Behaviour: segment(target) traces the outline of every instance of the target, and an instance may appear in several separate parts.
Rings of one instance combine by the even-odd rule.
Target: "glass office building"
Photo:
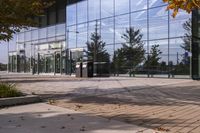
[[[159,0],[72,0],[60,0],[52,7],[51,7],[43,17],[34,19],[41,25],[38,27],[23,31],[18,34],[17,45],[17,50],[9,53],[9,72],[21,72],[39,74],[47,73],[60,74],[68,74],[70,75],[75,73],[76,62],[90,61],[94,63],[94,71],[97,75],[100,73],[106,73],[115,76],[158,77],[189,78],[194,75],[195,79],[199,77],[200,73],[198,68],[199,60],[198,50],[199,40],[199,18],[199,11],[194,12],[193,15],[180,11],[176,18],[171,18],[172,11],[166,11],[166,4]],[[192,48],[194,43],[196,48]]]

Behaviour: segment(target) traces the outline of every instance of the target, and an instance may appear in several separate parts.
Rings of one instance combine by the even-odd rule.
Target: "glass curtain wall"
[[[62,62],[64,57],[62,56],[66,56],[66,51],[64,50],[68,47],[64,46],[61,52],[61,48],[57,48],[56,43],[61,43],[65,42],[65,38],[66,30],[65,32],[66,22],[66,0],[58,0],[60,1],[55,1],[55,4],[46,10],[43,16],[35,18],[34,19],[38,25],[38,27],[30,27],[29,29],[25,29],[21,31],[20,32],[17,36],[16,48],[17,58],[17,72],[34,73],[41,73],[39,72],[52,73],[53,71],[56,73],[62,73],[65,68],[63,64],[61,68],[61,63],[57,62]],[[41,52],[42,51],[38,51],[37,47],[43,46],[47,44],[49,46],[53,44],[54,43],[55,43],[54,48],[50,48]],[[53,53],[51,52],[54,51]],[[56,63],[53,62],[55,61]]]
[[[17,72],[17,53],[15,52],[9,52],[9,54],[8,61],[9,59],[8,70],[10,72]]]
[[[67,5],[66,10],[67,17],[66,26],[66,32],[68,48],[71,49],[82,48],[86,51],[87,59],[93,61],[97,64],[106,64],[108,70],[111,75],[122,76],[131,76],[154,77],[168,77],[189,78],[190,73],[191,55],[191,16],[184,12],[180,12],[176,18],[171,17],[172,12],[166,11],[166,4],[159,0],[82,0],[76,3]]]
[[[61,66],[61,63],[57,63],[63,61],[64,63],[64,56],[66,56],[66,52],[65,49],[67,48],[65,44],[65,32],[66,34],[65,27],[65,23],[61,23],[63,24],[59,24],[42,28],[32,28],[21,31],[17,36],[18,37],[17,42],[17,46],[16,50],[17,56],[17,67],[18,65],[16,72],[31,73],[55,73],[65,73],[65,65]],[[53,65],[55,65],[54,60],[52,62],[52,58],[56,60],[56,66]],[[43,49],[44,46],[45,48],[47,44],[49,49]],[[60,43],[62,46],[62,52],[60,49]],[[53,54],[48,56],[48,52],[49,50],[51,54]],[[52,49],[55,53],[51,53]],[[44,50],[41,52],[40,50]],[[44,51],[45,55],[43,53]],[[42,49],[37,49],[40,48]]]
[[[193,11],[192,24],[193,25],[192,28],[193,29],[192,32],[193,30],[192,37],[193,35],[192,40],[192,45],[193,43],[192,48],[193,57],[192,60],[193,61],[192,68],[192,78],[194,79],[198,79],[199,81],[200,77],[200,10],[197,10]]]

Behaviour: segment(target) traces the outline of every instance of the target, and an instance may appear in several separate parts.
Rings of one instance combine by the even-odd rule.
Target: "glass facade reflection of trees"
[[[65,8],[61,1],[60,4],[61,8],[57,7],[48,11],[48,15],[40,18],[40,28],[31,28],[27,30],[24,30],[18,34],[17,45],[18,43],[17,52],[9,52],[9,70],[13,72],[31,72],[31,69],[37,73],[65,73],[70,74],[75,72],[75,63],[78,61],[88,60],[95,61],[96,65],[94,68],[97,75],[104,70],[105,63],[111,75],[136,76],[146,76],[179,77],[180,74],[183,77],[189,77],[190,73],[191,41],[191,20],[191,16],[183,12],[179,13],[175,19],[171,17],[171,12],[165,10],[167,5],[160,0],[81,0],[77,2],[70,0]],[[98,55],[98,59],[94,54]],[[57,10],[55,14],[54,10]],[[88,55],[90,52],[90,58]]]
[[[186,21],[191,21],[191,16],[183,12],[181,12],[174,20],[171,16],[171,12],[166,11],[166,4],[159,0],[85,0],[81,1],[67,6],[67,16],[66,29],[70,31],[75,31],[79,33],[71,32],[66,33],[69,37],[67,42],[69,49],[80,48],[87,50],[87,42],[91,42],[91,36],[97,27],[97,31],[101,38],[102,42],[105,42],[105,50],[109,53],[110,63],[110,74],[136,76],[151,76],[178,77],[178,75],[183,75],[189,77],[190,73],[190,60],[191,52],[183,48],[184,43],[184,37],[188,31],[183,26]],[[119,54],[120,48],[124,55],[129,48],[130,47],[124,48],[122,43],[128,43],[123,37],[127,30],[130,30],[133,27],[135,31],[139,30],[138,34],[142,36],[141,40],[139,42],[135,41],[134,43],[142,43],[144,51],[143,59],[135,65],[126,65],[138,59],[133,58],[128,61],[123,56],[118,59],[116,54]],[[117,65],[117,60],[124,62],[121,66]],[[129,35],[131,39],[137,33],[130,34]],[[181,67],[185,68],[181,70],[177,70]],[[188,61],[183,61],[186,57]],[[132,52],[135,50],[133,47]]]

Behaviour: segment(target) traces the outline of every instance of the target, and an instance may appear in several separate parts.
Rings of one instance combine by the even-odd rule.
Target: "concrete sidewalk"
[[[81,132],[88,133],[134,133],[141,132],[145,130],[144,133],[154,133],[154,131],[138,127],[138,126],[127,124],[120,122],[116,121],[89,115],[74,111],[50,105],[44,103],[40,103],[38,104],[34,104],[22,106],[13,107],[0,110],[0,133],[77,133]]]

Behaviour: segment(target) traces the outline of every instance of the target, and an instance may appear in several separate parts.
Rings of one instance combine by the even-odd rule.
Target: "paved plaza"
[[[115,120],[111,120],[94,116],[87,114],[67,109],[46,104],[42,103],[38,103],[40,104],[33,104],[22,106],[13,107],[0,110],[1,121],[0,122],[0,133],[136,133],[141,131],[141,127],[136,126],[122,122],[117,121]],[[148,133],[152,133],[153,131],[149,129],[145,132]]]
[[[122,122],[135,127],[140,127],[139,132],[149,131],[151,129],[156,132],[160,131],[164,132],[181,133],[200,133],[200,82],[187,79],[144,78],[113,77],[107,78],[80,79],[64,76],[38,76],[20,75],[22,76],[14,75],[5,75],[1,77],[3,81],[12,82],[16,82],[18,88],[25,93],[36,94],[40,96],[49,103],[55,106],[63,107],[70,110],[77,111],[89,116],[105,118],[106,119]]]

